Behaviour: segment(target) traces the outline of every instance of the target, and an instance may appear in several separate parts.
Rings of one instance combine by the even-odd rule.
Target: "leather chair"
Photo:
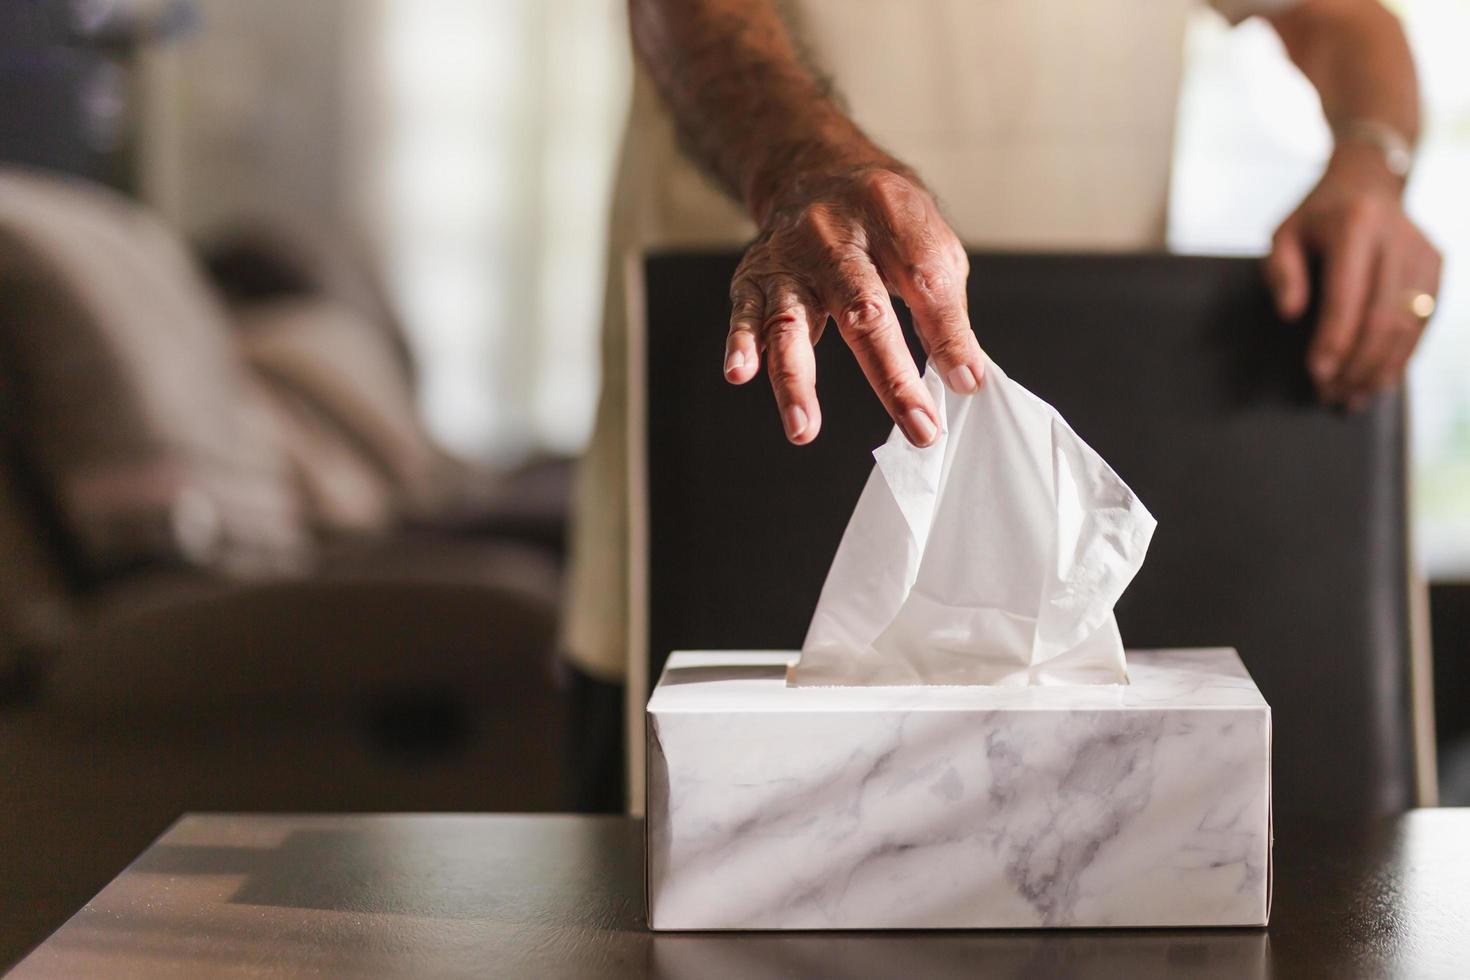
[[[1135,489],[1160,522],[1146,563],[1116,611],[1128,647],[1236,646],[1274,710],[1275,805],[1279,813],[1393,812],[1415,803],[1411,573],[1407,553],[1404,406],[1395,395],[1354,416],[1317,405],[1302,364],[1310,329],[1276,319],[1254,260],[1125,255],[974,254],[968,302],[982,345],[1008,373],[1055,407]],[[818,374],[825,426],[816,443],[801,449],[787,445],[765,380],[734,389],[720,378],[728,283],[738,255],[663,253],[646,261],[646,601],[650,677],[674,648],[798,648],[838,541],[890,423],[835,332],[818,344]]]

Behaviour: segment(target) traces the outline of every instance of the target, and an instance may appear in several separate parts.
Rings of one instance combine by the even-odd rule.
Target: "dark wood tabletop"
[[[627,978],[988,977],[1250,978],[1257,977],[1464,977],[1470,969],[1470,809],[1417,810],[1392,820],[1358,826],[1302,825],[1277,828],[1275,905],[1269,929],[997,932],[650,934],[644,924],[642,823],[615,817],[405,815],[349,816],[190,815],[183,818],[14,971],[12,977],[428,977]]]

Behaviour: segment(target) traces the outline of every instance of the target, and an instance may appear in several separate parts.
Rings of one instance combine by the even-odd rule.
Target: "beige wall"
[[[186,231],[198,231],[248,214],[284,212],[339,225],[355,222],[360,205],[363,154],[372,137],[364,125],[371,115],[354,102],[369,90],[373,29],[378,0],[199,0],[201,28],[177,44],[151,53],[144,72],[143,186],[146,197]]]

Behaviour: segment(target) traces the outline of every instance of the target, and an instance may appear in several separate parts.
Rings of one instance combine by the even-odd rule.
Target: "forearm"
[[[1291,58],[1318,91],[1326,119],[1340,137],[1352,124],[1366,121],[1390,127],[1412,143],[1419,134],[1419,94],[1413,61],[1404,33],[1396,17],[1375,0],[1308,0],[1271,20]],[[1371,172],[1374,164],[1382,165],[1382,152],[1358,140],[1341,139],[1332,164]]]
[[[772,0],[629,0],[634,49],[672,112],[684,149],[746,206],[760,228],[730,282],[731,312],[722,373],[733,385],[750,383],[765,362],[787,439],[800,446],[813,441],[822,426],[813,347],[830,319],[848,344],[885,409],[912,443],[930,446],[940,430],[940,413],[910,354],[889,293],[896,292],[908,306],[931,367],[959,396],[979,390],[986,364],[968,319],[964,294],[969,263],[964,248],[940,214],[934,199],[910,171],[867,138],[833,101],[819,79],[803,65]]]
[[[630,20],[635,51],[671,110],[685,151],[744,205],[758,222],[763,220],[777,198],[802,179],[871,166],[902,170],[899,164],[869,140],[833,101],[821,81],[803,66],[772,0],[630,0]]]

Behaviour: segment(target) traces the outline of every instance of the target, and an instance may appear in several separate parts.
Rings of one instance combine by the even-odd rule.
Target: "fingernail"
[[[933,442],[937,430],[929,415],[922,408],[912,408],[905,416],[907,432],[912,442],[920,446],[928,446]]]
[[[785,421],[788,437],[793,439],[799,437],[806,429],[808,422],[808,415],[800,405],[790,405],[785,412]]]
[[[974,393],[978,388],[978,383],[975,374],[968,365],[960,365],[953,368],[948,372],[947,377],[950,386],[953,390],[967,394]]]
[[[1315,379],[1323,383],[1332,376],[1337,366],[1335,361],[1329,356],[1321,355],[1309,361],[1309,370]]]
[[[737,349],[729,354],[726,361],[724,369],[725,373],[730,374],[743,367],[745,363],[745,355],[743,350]]]

